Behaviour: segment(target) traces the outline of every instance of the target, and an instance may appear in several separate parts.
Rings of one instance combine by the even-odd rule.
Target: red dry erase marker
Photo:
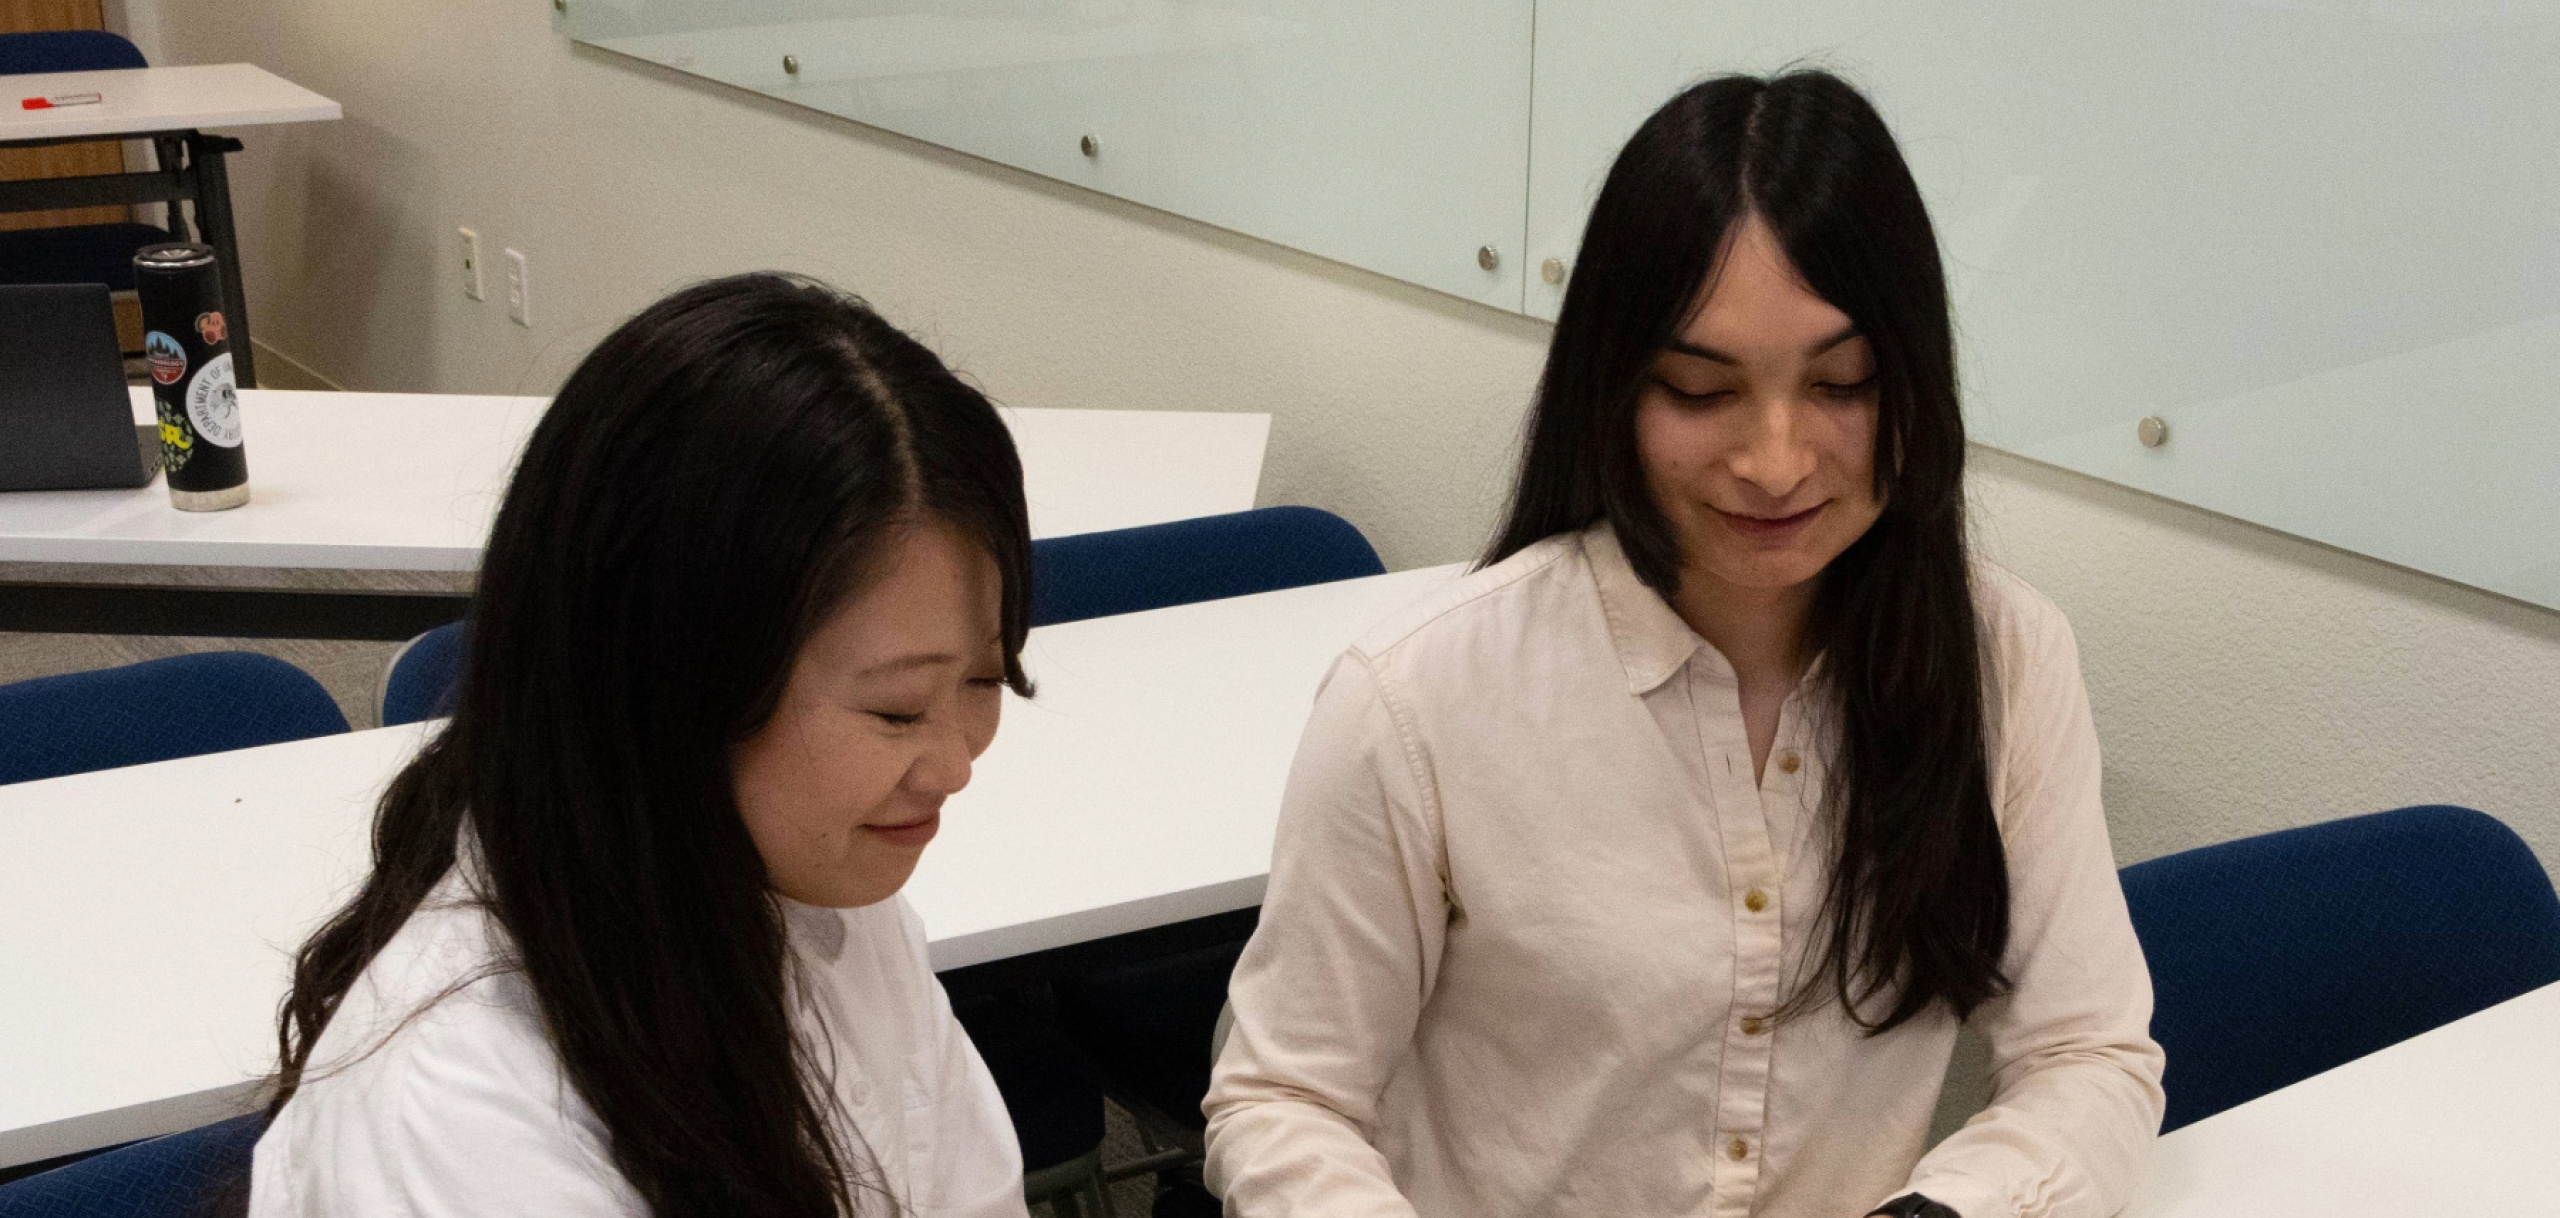
[[[78,105],[97,104],[102,101],[102,95],[97,93],[88,93],[43,97],[29,97],[21,100],[22,109],[35,110]]]

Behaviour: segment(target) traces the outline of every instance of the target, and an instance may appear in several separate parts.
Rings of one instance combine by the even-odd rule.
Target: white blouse
[[[567,1218],[645,1215],[646,1207],[611,1161],[602,1123],[569,1085],[522,973],[495,970],[504,933],[468,897],[458,866],[365,969],[320,1037],[305,1081],[255,1147],[249,1212],[255,1218],[330,1215],[458,1216],[515,1213]],[[789,939],[810,985],[798,994],[804,1029],[836,1064],[835,1089],[858,1134],[856,1151],[878,1167],[852,1189],[858,1213],[887,1211],[864,1197],[883,1183],[907,1213],[932,1218],[1023,1218],[1019,1149],[1001,1097],[929,968],[921,924],[902,897],[867,907],[837,911],[784,902]]]
[[[2013,576],[1985,564],[1975,579],[1993,682],[1991,785],[2010,875],[2013,923],[2004,968],[2016,987],[1972,1016],[1991,1048],[1995,1095],[1962,1131],[1922,1153],[1959,1024],[1941,1005],[1885,1035],[1868,1038],[1836,999],[1783,1023],[1769,1019],[1819,948],[1817,919],[1834,848],[1821,813],[1827,734],[1804,688],[1786,702],[1764,780],[1756,782],[1732,667],[1636,576],[1604,525],[1535,545],[1385,623],[1343,657],[1320,694],[1290,777],[1261,924],[1231,983],[1234,1025],[1206,1100],[1208,1177],[1232,1216],[1499,1218],[1576,1214],[1853,1218],[1913,1190],[1975,1218],[2105,1218],[2129,1198],[2162,1115],[2161,1052],[2149,1038],[2150,980],[2126,913],[2100,805],[2100,759],[2071,634],[2058,609]]]

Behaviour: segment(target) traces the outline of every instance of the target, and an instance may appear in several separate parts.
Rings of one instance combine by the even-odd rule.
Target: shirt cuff
[[[2019,1218],[2013,1206],[2009,1204],[2000,1188],[1962,1176],[1947,1174],[1932,1174],[1911,1180],[1905,1187],[1895,1193],[1894,1197],[1916,1192],[1955,1211],[1959,1218]]]

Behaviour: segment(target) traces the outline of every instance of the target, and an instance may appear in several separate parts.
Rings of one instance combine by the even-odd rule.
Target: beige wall
[[[343,123],[251,132],[236,174],[261,339],[349,388],[434,391],[545,391],[614,320],[688,278],[764,266],[806,270],[860,291],[1007,402],[1025,405],[1269,411],[1275,418],[1262,500],[1316,504],[1349,516],[1397,567],[1466,557],[1490,526],[1545,327],[900,138],[567,43],[535,0],[246,0],[194,6],[127,0],[122,16],[160,62],[254,61],[345,103]],[[2109,804],[2126,861],[2250,832],[2425,800],[2463,801],[2504,816],[2560,866],[2560,617],[2079,477],[1983,452],[1976,486],[1985,543],[2061,603],[2077,622],[2108,761]],[[509,245],[531,255],[536,327],[507,321],[497,251]],[[452,246],[455,227],[476,226],[491,259],[489,302],[462,299]]]

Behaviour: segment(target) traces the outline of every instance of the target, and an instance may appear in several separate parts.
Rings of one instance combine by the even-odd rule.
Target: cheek
[[[739,812],[771,871],[784,875],[799,856],[839,843],[867,813],[886,801],[905,761],[893,756],[894,749],[854,724],[830,722],[832,715],[783,712],[740,748],[733,772]]]
[[[1878,410],[1871,405],[1853,410],[1836,410],[1830,413],[1831,424],[1824,434],[1823,453],[1825,462],[1835,469],[1844,483],[1843,492],[1863,498],[1873,494]]]
[[[965,731],[969,755],[973,761],[982,755],[992,743],[1000,725],[1002,701],[1002,692],[992,692],[983,697],[982,707],[973,702],[965,712],[967,716]]]
[[[1648,394],[1639,404],[1634,427],[1640,463],[1652,488],[1659,493],[1689,484],[1711,465],[1718,441],[1712,423],[1697,414],[1683,411],[1660,400],[1659,394]]]

